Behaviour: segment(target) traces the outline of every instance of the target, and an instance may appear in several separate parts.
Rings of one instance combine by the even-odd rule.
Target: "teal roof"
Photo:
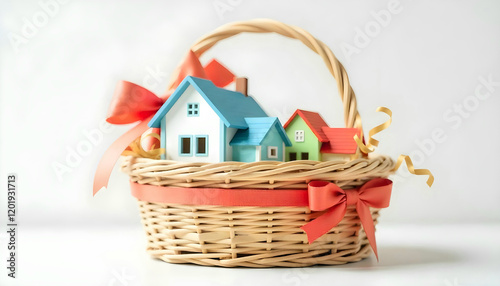
[[[244,117],[266,117],[267,115],[252,97],[243,95],[242,93],[216,87],[211,81],[190,76],[187,76],[180,84],[174,92],[153,117],[149,123],[149,127],[159,128],[161,120],[172,107],[178,99],[190,85],[194,87],[213,109],[218,115],[227,127],[245,129],[249,127]]]
[[[230,145],[240,145],[259,146],[272,128],[276,128],[279,134],[287,147],[292,145],[283,127],[279,121],[277,117],[254,117],[252,118],[244,118],[248,126],[248,129],[241,129],[237,131],[230,143]]]

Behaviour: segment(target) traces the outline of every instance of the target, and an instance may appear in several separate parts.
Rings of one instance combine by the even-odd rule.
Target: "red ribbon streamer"
[[[107,186],[111,172],[121,154],[128,146],[131,142],[148,130],[148,123],[152,117],[168,98],[187,75],[213,80],[219,87],[223,87],[233,81],[234,75],[219,63],[214,60],[204,68],[197,57],[191,49],[178,70],[178,75],[174,83],[165,96],[159,97],[150,91],[138,85],[125,81],[120,82],[117,86],[108,113],[107,122],[114,124],[129,124],[139,121],[139,124],[118,138],[106,151],[98,164],[96,172],[94,176],[93,196],[102,188]]]
[[[378,260],[375,236],[375,229],[369,207],[380,208],[385,208],[389,206],[392,187],[392,180],[377,177],[357,189],[344,190],[332,183],[320,181],[309,182],[307,190],[289,190],[241,189],[193,188],[166,187],[140,184],[131,182],[131,188],[133,196],[140,200],[161,203],[196,205],[243,206],[279,207],[284,206],[307,206],[314,211],[327,211],[317,218],[301,227],[307,233],[309,244],[328,232],[342,220],[346,213],[348,205],[355,205],[359,217],[371,246]]]

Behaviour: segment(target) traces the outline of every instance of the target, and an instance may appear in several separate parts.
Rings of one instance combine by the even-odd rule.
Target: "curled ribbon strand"
[[[160,136],[158,134],[154,133],[149,133],[147,135],[137,139],[128,146],[130,147],[126,150],[122,152],[122,156],[130,156],[146,158],[155,159],[160,159],[161,154],[165,153],[165,149],[163,148],[156,148],[153,144],[153,148],[149,150],[145,150],[142,145],[142,141],[143,139],[147,139],[147,137],[151,137],[155,138],[159,141],[160,140]]]
[[[375,110],[378,112],[382,112],[386,113],[389,117],[389,119],[385,122],[371,129],[369,132],[368,144],[366,146],[357,135],[358,134],[354,135],[354,139],[362,152],[367,154],[368,153],[374,152],[374,147],[378,147],[379,141],[373,138],[374,135],[386,129],[391,125],[392,121],[392,111],[389,109],[385,107],[379,107]]]
[[[379,107],[375,110],[378,112],[383,112],[387,114],[390,118],[384,123],[373,128],[369,132],[369,137],[367,146],[364,144],[360,138],[355,134],[354,139],[361,151],[367,154],[375,151],[374,147],[378,147],[379,141],[373,138],[374,135],[386,129],[391,125],[392,121],[392,111],[385,107]],[[394,172],[398,170],[404,160],[408,168],[409,172],[415,175],[428,175],[429,177],[427,181],[428,186],[431,187],[434,181],[434,177],[431,172],[427,169],[414,169],[413,163],[408,155],[400,155],[397,161],[396,165],[393,170]]]
[[[426,182],[429,187],[431,187],[434,181],[434,177],[430,170],[426,169],[415,169],[412,162],[411,158],[407,155],[400,155],[394,168],[393,171],[397,171],[401,165],[404,159],[404,162],[405,160],[409,172],[415,175],[427,175],[429,176],[427,182]]]

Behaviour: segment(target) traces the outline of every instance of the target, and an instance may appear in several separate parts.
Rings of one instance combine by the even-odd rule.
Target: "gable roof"
[[[350,154],[355,154],[357,149],[357,144],[353,138],[356,133],[359,137],[360,135],[359,129],[355,128],[335,128],[323,127],[322,130],[326,136],[330,141],[323,143],[320,152],[325,153]]]
[[[261,145],[263,141],[272,128],[276,128],[279,134],[284,142],[286,146],[292,146],[291,142],[282,126],[277,117],[255,117],[251,118],[245,118],[246,123],[249,127],[246,129],[241,129],[237,131],[230,143],[230,145],[242,145],[257,146]]]
[[[297,109],[287,122],[285,123],[284,128],[286,128],[293,120],[297,115],[301,117],[316,136],[320,142],[328,142],[329,140],[327,136],[323,133],[322,127],[328,127],[327,123],[324,120],[319,113],[308,111]]]
[[[190,85],[202,96],[218,115],[227,127],[243,129],[249,128],[244,117],[266,117],[267,115],[252,97],[243,95],[242,93],[221,88],[216,87],[211,81],[190,76],[187,76],[179,85],[178,87],[165,103],[161,107],[148,124],[148,127],[159,128],[161,120],[173,106],[179,98]]]

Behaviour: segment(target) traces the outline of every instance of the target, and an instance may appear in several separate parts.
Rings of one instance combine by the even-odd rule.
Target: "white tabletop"
[[[95,226],[39,227],[20,226],[18,241],[18,271],[16,279],[7,278],[4,266],[0,273],[0,285],[7,285],[237,285],[421,285],[441,285],[445,286],[468,285],[500,285],[500,225],[389,225],[381,223],[378,228],[377,236],[380,258],[380,263],[372,256],[360,262],[343,265],[287,269],[283,268],[261,269],[230,269],[189,265],[170,264],[150,258],[145,251],[145,236],[140,225],[130,226]],[[2,234],[2,245],[6,245],[5,240],[6,236]]]

